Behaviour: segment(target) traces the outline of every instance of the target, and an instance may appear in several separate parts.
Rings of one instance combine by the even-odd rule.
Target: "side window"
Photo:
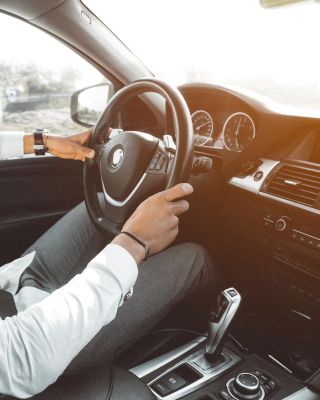
[[[76,91],[89,86],[105,83],[111,85],[104,76],[87,62],[64,45],[40,30],[12,17],[0,13],[0,35],[1,39],[0,46],[0,131],[12,131],[16,130],[28,132],[32,132],[34,128],[46,128],[55,134],[67,135],[79,132],[85,129],[73,122],[70,116],[70,101],[72,94]]]

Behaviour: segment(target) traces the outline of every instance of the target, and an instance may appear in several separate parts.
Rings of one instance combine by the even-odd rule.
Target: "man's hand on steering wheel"
[[[171,188],[153,195],[142,202],[124,225],[123,230],[132,234],[144,243],[148,244],[151,255],[160,252],[172,243],[178,234],[179,215],[187,211],[189,207],[189,203],[185,200],[178,200],[194,192],[192,186],[187,183],[182,183]],[[124,234],[120,234],[111,242],[125,248],[135,259],[138,265],[144,259],[145,253],[143,246]]]

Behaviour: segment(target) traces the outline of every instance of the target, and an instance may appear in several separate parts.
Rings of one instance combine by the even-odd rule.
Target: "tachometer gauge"
[[[223,127],[222,134],[224,146],[230,151],[240,152],[244,150],[255,137],[255,126],[254,122],[251,117],[247,114],[242,112],[238,112],[229,116],[225,122]]]
[[[203,110],[198,110],[193,113],[191,117],[192,119],[194,138],[194,144],[202,146],[208,143],[213,134],[214,128],[213,122],[212,118],[209,113]]]

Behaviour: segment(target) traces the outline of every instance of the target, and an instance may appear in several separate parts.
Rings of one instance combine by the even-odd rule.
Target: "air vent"
[[[262,191],[271,195],[285,199],[317,209],[320,209],[320,170],[314,169],[305,165],[285,164],[281,164],[270,177],[264,185]]]

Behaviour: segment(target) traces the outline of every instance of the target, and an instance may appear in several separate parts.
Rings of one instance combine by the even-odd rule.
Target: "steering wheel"
[[[191,172],[193,153],[193,129],[189,109],[183,97],[179,91],[163,81],[154,78],[135,81],[118,91],[109,102],[93,129],[91,140],[89,146],[97,152],[94,160],[86,160],[84,166],[84,188],[85,200],[88,212],[93,222],[100,231],[107,235],[113,235],[119,233],[123,224],[139,203],[149,196],[157,192],[173,186],[178,183],[188,181]],[[110,133],[110,129],[119,110],[131,99],[146,92],[154,92],[163,96],[171,110],[176,141],[176,148],[174,153],[162,140],[145,132],[116,130]],[[102,188],[104,202],[98,194]]]

